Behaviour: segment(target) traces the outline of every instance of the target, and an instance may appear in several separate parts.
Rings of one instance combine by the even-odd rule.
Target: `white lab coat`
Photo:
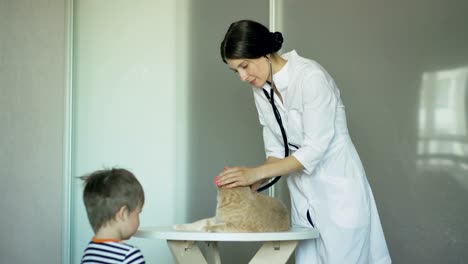
[[[308,209],[314,225],[320,232],[320,238],[312,240],[300,242],[296,251],[296,263],[303,264],[315,263],[332,264],[382,264],[391,262],[375,202],[360,159],[348,133],[345,112],[337,86],[329,74],[316,62],[299,56],[294,50],[281,56],[288,61],[284,67],[273,76],[276,85],[283,98],[284,104],[275,96],[275,103],[281,115],[289,143],[299,146],[298,150],[291,148],[292,155],[304,166],[303,170],[286,177],[291,197],[291,214],[293,227],[312,227],[306,217]],[[253,87],[255,101],[263,131],[266,156],[284,158],[284,150],[281,131],[272,111],[271,105],[261,89]],[[269,92],[271,88],[267,83],[264,88]]]

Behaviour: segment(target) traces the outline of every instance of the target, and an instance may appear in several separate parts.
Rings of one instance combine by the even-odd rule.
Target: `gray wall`
[[[63,182],[65,110],[66,46],[67,29],[65,1],[18,1],[0,0],[0,175],[1,179],[0,194],[0,263],[61,263],[62,238],[63,194]]]
[[[468,1],[423,0],[403,1],[288,1],[281,4],[282,22],[280,26],[285,38],[284,50],[295,49],[302,55],[316,60],[329,70],[340,88],[346,108],[350,132],[362,159],[375,196],[391,255],[395,263],[468,263],[468,212],[466,204],[468,200],[468,156],[467,113],[468,29]]]

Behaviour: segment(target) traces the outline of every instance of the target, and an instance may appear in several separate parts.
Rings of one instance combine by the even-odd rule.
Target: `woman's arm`
[[[300,162],[293,156],[290,156],[284,159],[280,159],[275,157],[269,157],[264,164],[257,167],[258,172],[260,180],[267,180],[274,177],[282,175],[288,175],[288,174],[302,170],[304,168]]]
[[[265,160],[264,164],[268,164],[280,161],[282,160],[281,158],[273,157],[269,157]]]
[[[264,183],[268,182],[268,179],[265,179],[258,181],[250,186],[252,191],[256,192]],[[277,162],[282,160],[282,159],[274,157],[269,157],[265,160],[264,165],[269,164]]]
[[[265,162],[265,163],[259,166],[251,168],[245,167],[226,167],[225,170],[218,175],[218,186],[222,186],[229,188],[240,186],[249,186],[259,182],[263,182],[271,178],[282,175],[287,175],[293,172],[299,171],[304,168],[300,162],[294,156],[290,156],[284,159],[281,159],[273,157],[269,157]]]

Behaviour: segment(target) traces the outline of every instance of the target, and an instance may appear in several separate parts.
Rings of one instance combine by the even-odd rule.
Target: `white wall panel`
[[[175,130],[186,125],[177,123],[187,118],[177,108],[187,95],[179,84],[185,82],[186,77],[177,72],[185,72],[184,67],[177,66],[175,62],[184,62],[178,58],[178,50],[183,50],[185,45],[176,42],[187,33],[185,25],[178,19],[178,15],[184,15],[186,8],[184,1],[88,1],[75,1],[75,36],[74,105],[74,116],[73,173],[75,177],[100,169],[116,166],[129,169],[136,175],[144,187],[146,199],[141,219],[141,226],[170,225],[177,221],[182,221],[185,214],[185,191],[183,185],[185,174],[180,168],[185,168],[185,153],[178,153],[186,147],[180,145],[187,132],[182,132]],[[72,224],[72,253],[73,263],[79,263],[83,251],[92,236],[82,201],[82,181],[74,178],[74,214]],[[173,260],[164,241],[133,238],[128,242],[141,248],[148,263],[169,263]]]

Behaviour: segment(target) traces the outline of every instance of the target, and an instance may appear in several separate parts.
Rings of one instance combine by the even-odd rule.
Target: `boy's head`
[[[85,181],[85,185],[83,197],[89,221],[95,233],[101,228],[112,221],[117,220],[116,218],[123,213],[129,215],[138,209],[136,217],[138,217],[139,209],[143,208],[144,200],[144,192],[142,186],[133,174],[129,170],[113,168],[114,169],[96,171],[88,176],[82,177]],[[131,237],[138,227],[139,222],[132,221],[132,225],[136,225],[133,233],[126,235]]]

